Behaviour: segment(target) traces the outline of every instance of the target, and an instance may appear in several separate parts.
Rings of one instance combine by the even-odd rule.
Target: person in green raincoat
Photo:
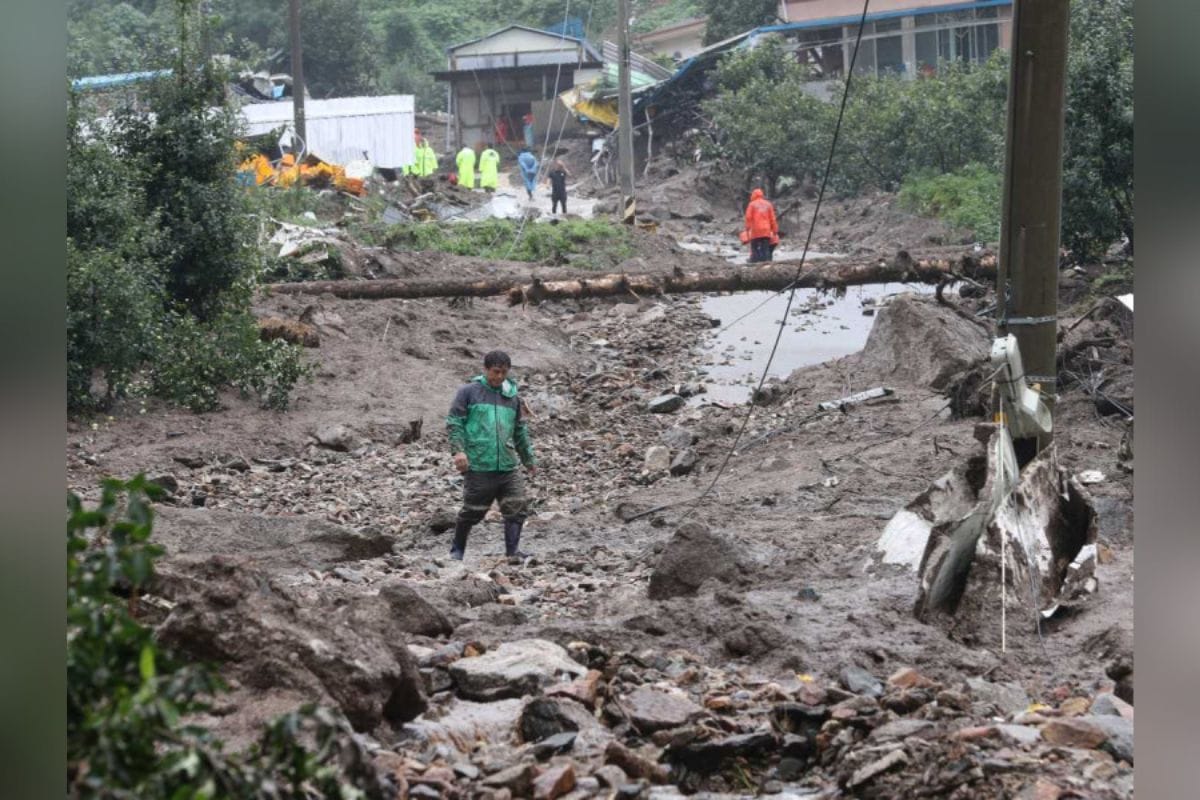
[[[476,155],[474,149],[469,146],[465,145],[458,153],[456,157],[456,163],[458,174],[458,181],[459,185],[469,189],[473,189],[475,185],[475,171]]]
[[[423,178],[431,176],[438,170],[438,158],[426,139],[422,139],[416,144],[414,163],[405,168],[405,174]]]
[[[498,168],[501,157],[490,142],[480,155],[479,160],[479,186],[491,193],[498,187]]]

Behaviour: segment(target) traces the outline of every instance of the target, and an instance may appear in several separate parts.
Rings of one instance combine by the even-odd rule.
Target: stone
[[[681,426],[675,426],[660,433],[660,439],[663,443],[674,451],[679,451],[689,447],[695,442],[695,436],[691,431]]]
[[[508,789],[516,797],[528,797],[533,784],[533,766],[529,764],[518,764],[500,771],[483,779],[482,785],[486,787]]]
[[[649,401],[647,408],[652,413],[670,413],[678,410],[684,406],[686,402],[684,398],[676,394],[665,394],[657,397]]]
[[[434,512],[429,521],[429,527],[432,532],[436,534],[442,534],[454,528],[457,520],[457,512],[442,509]]]
[[[599,670],[589,670],[584,677],[565,684],[556,684],[544,690],[547,696],[561,696],[570,698],[589,708],[594,706],[598,697],[599,685],[602,674]]]
[[[674,476],[682,476],[690,473],[697,462],[698,458],[694,450],[687,448],[677,454],[671,462],[669,468],[670,474]]]
[[[883,685],[871,673],[860,667],[852,665],[848,665],[839,672],[839,681],[846,690],[861,695],[867,695],[873,697],[880,697],[883,693]]]
[[[497,649],[479,656],[461,659],[450,665],[450,672],[460,695],[469,699],[486,701],[535,693],[544,686],[554,682],[563,674],[573,677],[583,676],[587,669],[570,658],[561,646],[546,640],[530,639],[503,643]]]
[[[887,723],[873,730],[869,737],[872,741],[881,742],[886,742],[906,739],[910,737],[923,738],[928,738],[933,735],[936,726],[932,721],[917,719],[899,719]]]
[[[973,696],[977,701],[995,706],[1004,715],[1012,715],[1023,711],[1030,706],[1030,698],[1023,688],[1015,682],[1005,683],[993,683],[981,678],[967,678],[966,682]]]
[[[179,489],[179,484],[177,479],[171,474],[162,474],[149,479],[149,483],[153,483],[164,491],[169,495],[173,495],[177,493]]]
[[[829,712],[825,706],[819,705],[814,706],[801,703],[781,703],[774,706],[770,713],[770,720],[773,727],[781,733],[793,733],[802,734],[810,737],[815,736],[829,716]]]
[[[552,756],[569,752],[574,746],[578,734],[573,731],[567,731],[546,738],[536,743],[533,748],[533,755],[540,761],[549,760]]]
[[[628,782],[628,777],[622,769],[614,764],[607,764],[595,770],[594,775],[598,780],[602,786],[614,789]]]
[[[1037,742],[1041,739],[1041,732],[1038,728],[1030,726],[1010,724],[1000,724],[995,727],[998,734],[1002,737],[1016,744],[1023,745],[1031,745]]]
[[[967,711],[970,707],[970,699],[960,692],[949,690],[942,690],[936,694],[935,699],[939,706],[959,711]]]
[[[903,750],[895,750],[853,772],[847,783],[847,788],[853,789],[866,783],[878,776],[894,768],[908,763],[909,759]]]
[[[658,764],[617,742],[613,741],[608,743],[605,749],[605,763],[617,766],[633,780],[648,780],[657,784],[664,784],[668,782],[669,771],[665,766]]]
[[[671,457],[669,448],[662,445],[652,445],[646,450],[644,458],[644,464],[646,469],[651,472],[667,472],[671,466]]]
[[[696,740],[678,747],[669,748],[666,755],[669,761],[682,764],[690,769],[701,771],[712,771],[720,769],[726,761],[735,758],[751,758],[763,755],[774,750],[778,743],[776,737],[768,731],[758,731],[753,733],[739,734],[718,739]]]
[[[433,637],[447,635],[453,631],[453,625],[444,613],[422,597],[418,591],[410,584],[400,581],[387,583],[380,588],[380,595],[392,610],[397,627],[409,633]]]
[[[703,710],[680,691],[670,692],[649,687],[640,687],[623,699],[623,707],[635,726],[643,732],[648,733],[659,730],[683,726]]]
[[[1105,729],[1085,718],[1075,718],[1057,718],[1048,720],[1041,728],[1041,736],[1049,743],[1062,746],[1089,749],[1098,748],[1109,737]]]
[[[1099,716],[1119,716],[1131,721],[1134,721],[1134,707],[1130,705],[1112,693],[1103,693],[1096,696],[1090,707],[1090,713]]]
[[[983,328],[968,321],[949,308],[940,306],[935,301],[910,294],[901,294],[884,306],[876,316],[866,343],[859,357],[863,381],[904,381],[937,389],[945,387],[954,375],[987,359],[992,339]]]
[[[1087,712],[1091,704],[1090,698],[1082,697],[1071,697],[1064,701],[1059,706],[1059,711],[1064,716],[1081,716]]]
[[[452,765],[452,769],[456,775],[468,780],[477,780],[480,774],[480,770],[471,763],[459,761]]]
[[[1107,737],[1101,748],[1116,758],[1127,762],[1132,765],[1134,761],[1134,722],[1121,716],[1087,716],[1082,718],[1096,725],[1106,733]]]
[[[548,697],[540,697],[530,700],[524,707],[517,727],[524,742],[538,742],[566,732],[575,733],[591,721],[591,715],[576,702]]]
[[[668,542],[650,578],[648,592],[649,599],[660,600],[678,596],[694,595],[706,579],[729,581],[739,573],[737,548],[733,540],[725,536],[713,533],[707,526],[697,522],[689,522],[679,527]]]
[[[345,567],[338,567],[333,570],[333,574],[341,579],[350,583],[361,584],[365,583],[365,578],[362,572]]]
[[[533,792],[534,800],[553,800],[569,792],[575,788],[575,766],[568,763],[546,767],[539,776],[534,778],[533,785]]]
[[[918,688],[927,688],[933,686],[934,682],[923,675],[913,668],[902,668],[890,676],[887,682],[891,686],[903,689]]]
[[[313,435],[319,445],[325,448],[340,452],[347,452],[354,449],[355,438],[352,432],[345,425],[333,424],[318,429]]]

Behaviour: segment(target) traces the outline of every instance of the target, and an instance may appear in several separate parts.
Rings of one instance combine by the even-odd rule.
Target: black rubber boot
[[[450,553],[451,558],[458,561],[462,561],[464,556],[468,537],[472,525],[458,520],[455,527],[454,536]]]
[[[505,546],[506,556],[511,560],[523,560],[528,555],[519,550],[519,544],[523,522],[512,520],[505,520],[504,527]]]

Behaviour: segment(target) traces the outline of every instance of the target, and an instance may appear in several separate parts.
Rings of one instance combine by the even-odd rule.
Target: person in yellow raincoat
[[[479,160],[479,186],[491,193],[498,187],[498,168],[500,160],[500,156],[490,143],[480,155]]]
[[[459,185],[469,189],[473,189],[475,185],[475,167],[476,157],[474,149],[465,145],[458,153],[456,157],[456,163],[458,174],[458,181]]]

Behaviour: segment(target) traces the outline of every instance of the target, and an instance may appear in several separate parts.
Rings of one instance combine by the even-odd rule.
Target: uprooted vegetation
[[[523,223],[510,220],[493,219],[484,221],[447,224],[404,224],[388,228],[382,239],[391,249],[403,251],[438,251],[489,258],[562,265],[568,263],[590,269],[610,267],[632,256],[634,251],[627,229],[606,220],[567,220],[550,223]]]

